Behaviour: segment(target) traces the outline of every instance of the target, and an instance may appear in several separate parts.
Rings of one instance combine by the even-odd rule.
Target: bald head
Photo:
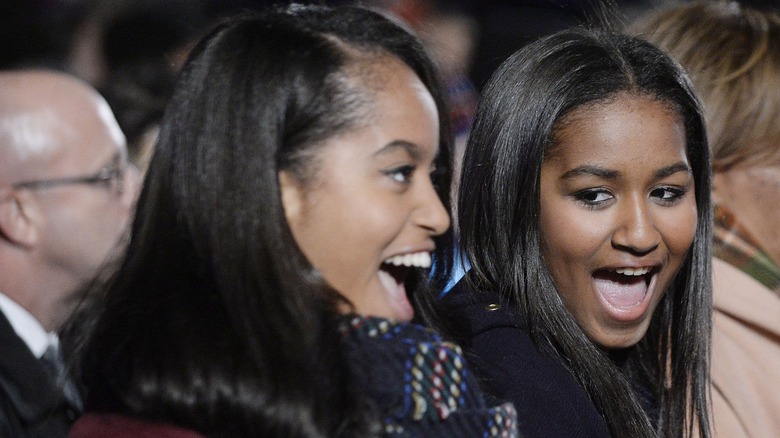
[[[84,141],[86,137],[104,137],[110,142],[124,146],[125,139],[112,113],[104,99],[89,85],[68,75],[51,71],[10,71],[0,73],[0,155],[4,158],[0,164],[0,185],[6,185],[23,180],[36,179],[46,175],[48,166],[67,148]]]
[[[137,191],[138,177],[133,168],[127,166],[127,153],[124,136],[105,100],[89,85],[68,75],[47,71],[0,72],[0,202],[0,291],[26,309],[48,330],[55,330],[66,317],[81,284],[94,276],[105,262],[121,249]]]

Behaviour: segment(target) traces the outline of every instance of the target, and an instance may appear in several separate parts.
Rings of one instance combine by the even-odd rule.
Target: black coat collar
[[[0,311],[0,390],[4,393],[7,400],[17,412],[20,419],[25,423],[32,424],[43,420],[65,403],[62,393],[21,338],[17,335],[4,314]]]

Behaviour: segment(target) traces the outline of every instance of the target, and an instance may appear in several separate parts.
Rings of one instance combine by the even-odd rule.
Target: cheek
[[[312,265],[323,273],[327,281],[341,292],[347,294],[353,283],[364,281],[367,276],[373,276],[381,262],[380,257],[387,244],[397,235],[399,226],[388,202],[384,202],[376,196],[368,196],[360,190],[349,191],[347,196],[341,196],[345,191],[329,190],[326,197],[318,192],[316,196],[309,196],[302,205],[298,219],[289,221],[295,240]]]
[[[663,235],[672,257],[683,258],[687,255],[695,237],[698,224],[698,214],[695,202],[692,199],[689,203],[676,210],[675,214],[669,215],[665,218]]]
[[[567,308],[581,321],[588,318],[580,317],[582,312],[589,307],[590,301],[585,291],[590,290],[592,261],[598,254],[605,231],[603,221],[596,220],[581,211],[577,212],[569,210],[557,209],[553,212],[543,209],[544,213],[541,220],[542,250],[545,264],[549,271]]]
[[[92,235],[101,233],[112,216],[113,211],[104,205],[100,205],[87,198],[72,196],[65,198],[48,201],[49,208],[44,211],[47,222],[46,226],[54,234],[64,237],[78,235],[83,233]],[[75,240],[79,239],[69,237]]]
[[[541,225],[542,247],[545,260],[552,269],[557,264],[564,268],[574,266],[566,266],[572,263],[584,263],[596,253],[604,240],[608,235],[605,225],[607,221],[606,218],[588,214],[573,208],[568,208],[564,205],[560,205],[556,208],[542,207]]]

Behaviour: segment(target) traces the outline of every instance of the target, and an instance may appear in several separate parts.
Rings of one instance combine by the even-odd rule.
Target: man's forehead
[[[19,164],[28,161],[35,157],[50,154],[58,145],[57,135],[74,135],[73,128],[63,123],[55,112],[49,108],[42,108],[38,109],[22,111],[11,114],[0,114],[0,143],[3,149],[3,155],[9,158],[14,157]]]
[[[126,154],[125,138],[106,103],[95,103],[91,108],[81,107],[82,111],[64,114],[56,109],[50,108],[21,113],[0,120],[0,147],[6,162],[2,166],[7,172],[8,183],[21,180],[47,178],[53,175],[60,177],[78,173],[90,172],[103,165],[117,155],[122,156]]]

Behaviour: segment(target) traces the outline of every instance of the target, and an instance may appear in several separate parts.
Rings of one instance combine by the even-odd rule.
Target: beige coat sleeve
[[[716,258],[713,263],[714,309],[712,354],[713,404],[713,420],[716,438],[771,438],[780,437],[780,294],[765,287],[738,269]]]

